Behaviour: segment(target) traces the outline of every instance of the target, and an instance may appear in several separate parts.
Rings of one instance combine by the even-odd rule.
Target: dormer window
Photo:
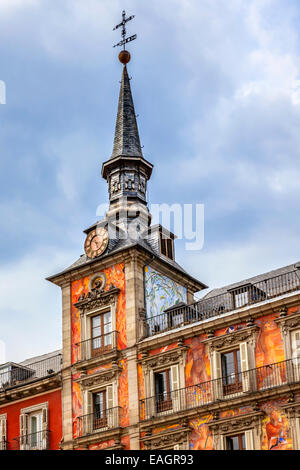
[[[174,258],[174,243],[173,239],[170,238],[165,235],[164,233],[160,232],[160,248],[161,254],[173,260]]]
[[[246,284],[248,285],[240,286],[239,288],[231,289],[228,292],[232,293],[233,299],[233,304],[234,308],[240,308],[244,306],[256,303],[265,300],[267,296],[264,290],[256,286],[258,285]]]

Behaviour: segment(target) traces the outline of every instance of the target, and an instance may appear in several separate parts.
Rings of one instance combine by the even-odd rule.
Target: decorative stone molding
[[[158,434],[152,435],[147,435],[142,440],[147,450],[155,450],[159,449],[162,450],[173,449],[175,445],[180,445],[180,450],[188,449],[189,445],[189,435],[191,431],[190,428],[181,428],[174,432],[166,432]]]
[[[255,347],[256,337],[259,327],[256,325],[243,328],[224,335],[211,337],[210,337],[202,342],[208,344],[210,354],[214,351],[218,351],[228,349],[237,346],[242,342],[246,342],[251,346]]]
[[[77,303],[74,303],[75,307],[79,309],[81,315],[96,309],[115,303],[120,290],[111,284],[108,291],[105,291],[101,288],[93,288],[87,295],[83,294],[80,295]]]
[[[260,447],[261,424],[264,413],[261,411],[255,411],[245,415],[236,416],[228,418],[211,421],[208,425],[210,429],[214,434],[214,445],[216,450],[222,449],[222,445],[221,441],[223,437],[230,436],[247,431],[253,430],[254,449],[259,451]]]
[[[95,288],[101,291],[104,291],[106,284],[107,280],[106,275],[102,272],[101,272],[92,276],[89,282],[89,286],[88,288],[90,293]]]
[[[282,332],[285,336],[289,334],[290,330],[295,329],[300,329],[300,309],[296,312],[290,315],[281,315],[281,313],[280,312],[280,317],[275,320],[275,321],[281,328]]]
[[[41,411],[44,408],[48,409],[48,402],[44,402],[42,403],[38,403],[37,405],[29,406],[31,407],[22,408],[20,411],[21,414],[26,414],[33,413],[37,411]]]
[[[227,434],[231,435],[231,434],[240,432],[256,426],[256,425],[260,423],[261,419],[264,413],[260,411],[256,412],[250,414],[222,419],[217,420],[209,423],[209,427],[214,433]]]
[[[148,336],[148,330],[149,330],[146,317],[146,312],[145,308],[141,308],[139,309],[138,318],[138,341],[142,341],[144,339]]]
[[[122,369],[116,364],[114,364],[111,369],[103,371],[99,373],[88,375],[82,372],[80,378],[76,382],[80,383],[82,388],[85,389],[96,386],[103,386],[111,382],[116,380],[121,372]]]
[[[291,332],[294,330],[300,329],[300,308],[298,311],[290,315],[286,315],[286,310],[283,311],[285,312],[282,316],[282,312],[280,312],[280,317],[274,320],[280,327],[282,335],[283,343],[284,343],[285,355],[286,360],[292,359],[292,351]]]
[[[185,359],[188,348],[187,346],[180,346],[173,349],[162,353],[151,356],[144,357],[140,361],[142,365],[145,369],[159,369],[164,367],[168,367],[177,363],[185,363]]]
[[[294,401],[294,396],[292,401],[291,402],[291,398],[288,403],[282,406],[282,408],[286,413],[288,417],[288,419],[290,423],[291,435],[293,443],[293,449],[296,450],[300,450],[300,401]]]

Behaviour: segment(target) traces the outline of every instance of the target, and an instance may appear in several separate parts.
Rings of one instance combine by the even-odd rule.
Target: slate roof
[[[127,69],[125,64],[123,71],[120,91],[116,124],[113,150],[111,158],[114,158],[120,156],[124,156],[143,157],[140,141],[134,106]]]
[[[223,294],[233,289],[239,288],[247,284],[255,284],[262,281],[285,274],[290,273],[296,270],[296,265],[300,266],[300,262],[296,262],[296,263],[283,267],[274,270],[246,279],[240,281],[223,287],[214,289],[204,296],[203,299],[213,297],[218,295]],[[299,278],[300,276],[300,270],[299,272]]]
[[[16,367],[24,366],[24,367],[35,371],[34,378],[44,377],[46,372],[51,370],[55,373],[60,371],[62,366],[60,358],[62,355],[62,350],[57,350],[52,352],[37,356],[29,358],[23,361],[18,363],[12,362],[8,362],[4,364],[0,364],[1,369],[9,365],[12,365]]]
[[[143,249],[162,261],[170,267],[181,273],[189,278],[195,282],[199,284],[199,290],[206,288],[208,287],[205,284],[194,278],[186,271],[175,261],[168,258],[164,256],[159,252],[154,244],[150,244],[150,240],[148,241],[143,238],[135,239],[128,237],[126,239],[110,240],[107,250],[99,257],[92,260],[90,259],[84,254],[71,265],[67,268],[61,272],[55,275],[49,277],[46,279],[50,281],[59,275],[66,273],[85,265],[91,264],[102,259],[106,258],[106,257],[129,248],[138,247]]]

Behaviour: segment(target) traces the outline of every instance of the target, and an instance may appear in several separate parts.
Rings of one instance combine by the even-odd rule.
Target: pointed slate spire
[[[114,144],[111,159],[120,156],[126,156],[139,157],[143,158],[137,124],[134,106],[131,91],[130,82],[127,71],[126,65],[124,65],[119,98],[118,110],[115,131]]]

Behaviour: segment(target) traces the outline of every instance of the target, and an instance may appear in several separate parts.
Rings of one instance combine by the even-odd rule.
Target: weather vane
[[[135,17],[135,15],[129,16],[127,19],[125,10],[123,10],[122,15],[122,22],[117,25],[112,29],[115,30],[121,27],[122,27],[122,33],[121,31],[122,38],[123,39],[112,47],[122,47],[123,45],[123,51],[120,52],[119,57],[120,62],[124,64],[124,65],[130,61],[130,56],[129,52],[125,50],[125,44],[129,43],[137,38],[137,35],[135,34],[131,36],[126,38],[126,23],[131,20]]]

